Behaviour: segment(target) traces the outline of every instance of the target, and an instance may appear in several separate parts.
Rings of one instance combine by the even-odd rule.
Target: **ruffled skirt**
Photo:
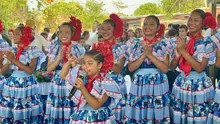
[[[124,123],[130,124],[133,123],[147,124],[148,123],[161,123],[165,124],[170,123],[170,113],[169,106],[170,102],[169,93],[169,86],[166,74],[165,74],[161,72],[157,69],[139,69],[134,75],[134,79],[131,84],[130,92],[128,95],[128,99],[126,104],[125,115],[126,118]]]
[[[0,99],[0,116],[3,124],[14,124],[12,123],[19,124],[27,124],[34,123],[38,124],[43,123],[43,107],[40,95],[38,93],[38,85],[36,80],[34,76],[30,76],[26,77],[10,77],[4,84],[2,95]]]
[[[212,84],[212,82],[210,78],[206,76],[205,72],[199,73],[193,71],[187,76],[185,76],[183,72],[176,78],[173,88],[172,93],[171,101],[171,105],[173,116],[173,121],[174,123],[183,124],[206,124],[208,115],[212,107],[214,95],[214,88]]]
[[[69,96],[69,92],[70,92],[67,86],[66,85],[66,81],[60,78],[59,74],[59,70],[54,76],[52,80],[51,89],[50,88],[50,93],[48,96],[46,104],[46,112],[44,122],[46,124],[51,124],[55,123],[64,124],[68,124],[70,119],[71,114],[72,116],[73,111],[76,107],[77,105],[71,100],[67,98]]]

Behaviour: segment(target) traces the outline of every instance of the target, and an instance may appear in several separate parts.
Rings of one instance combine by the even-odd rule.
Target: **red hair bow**
[[[164,35],[165,31],[165,25],[164,24],[160,24],[160,28],[158,33],[156,37],[159,38],[160,38]]]
[[[69,22],[75,29],[74,30],[74,34],[72,38],[73,41],[79,41],[81,37],[81,34],[82,30],[81,32],[82,27],[81,22],[80,20],[75,18],[76,17],[71,16],[70,18],[70,22]]]
[[[103,43],[99,42],[98,43],[93,45],[92,48],[92,49],[97,51],[101,53],[104,57],[104,63],[103,63],[101,68],[101,72],[106,74],[109,70],[111,70],[114,64],[114,57],[112,51],[112,47],[107,41]]]
[[[19,61],[20,56],[24,50],[26,48],[24,47],[30,46],[28,45],[32,42],[30,42],[33,37],[32,32],[32,28],[31,28],[28,26],[27,25],[24,29],[24,35],[20,37],[21,41],[23,44],[23,46],[18,46],[16,57]]]
[[[4,32],[3,31],[3,25],[1,19],[0,21],[0,33]]]
[[[123,22],[118,15],[114,14],[111,14],[110,16],[110,20],[111,19],[115,22],[116,26],[114,30],[114,37],[117,38],[122,36],[123,32]]]

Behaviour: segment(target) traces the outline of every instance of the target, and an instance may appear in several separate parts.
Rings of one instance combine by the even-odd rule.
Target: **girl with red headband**
[[[106,73],[113,67],[113,57],[111,45],[104,43],[98,43],[93,46],[92,50],[86,52],[83,58],[82,66],[76,65],[74,58],[70,59],[64,66],[61,72],[61,77],[66,78],[69,85],[70,89],[74,86],[78,89],[72,98],[72,99],[77,105],[77,107],[71,116],[71,121],[69,122],[73,124],[78,123],[88,123],[111,124],[115,124],[115,117],[112,110],[116,105],[121,98],[121,94],[119,85],[115,81],[111,79],[106,77]],[[83,70],[87,75],[82,78],[77,78]],[[74,68],[70,69],[72,65]]]
[[[179,67],[182,71],[176,79],[173,86],[171,102],[171,106],[173,117],[173,122],[176,123],[186,124],[187,123],[203,123],[203,124],[207,123],[207,119],[208,115],[211,110],[211,106],[214,95],[214,88],[211,80],[206,74],[206,68],[209,63],[214,63],[212,59],[211,59],[215,52],[213,40],[209,37],[205,37],[205,38],[201,35],[203,27],[205,26],[209,27],[213,29],[216,28],[216,23],[215,19],[211,13],[205,13],[202,9],[197,9],[192,11],[188,20],[187,24],[189,31],[189,35],[190,39],[187,44],[183,38],[179,37],[176,43],[176,55],[171,64],[172,69],[175,69],[179,63]]]
[[[5,71],[7,72],[9,68],[13,70],[12,74],[5,83],[0,101],[0,112],[1,122],[9,124],[16,123],[43,123],[43,108],[41,99],[38,93],[38,85],[33,74],[36,70],[40,69],[42,63],[45,61],[46,57],[42,51],[36,47],[32,46],[29,46],[33,38],[32,33],[32,29],[29,27],[17,27],[14,32],[14,43],[17,44],[17,48],[13,48],[12,51],[8,51],[3,53],[3,57],[7,59],[11,64],[7,64],[5,67]]]
[[[52,83],[50,89],[50,93],[48,96],[46,104],[46,108],[45,121],[44,123],[69,123],[70,116],[76,106],[74,102],[66,97],[70,96],[69,95],[69,91],[66,86],[66,81],[60,78],[60,71],[62,68],[63,64],[67,62],[69,57],[72,56],[76,56],[78,60],[84,55],[85,51],[84,47],[76,42],[80,40],[81,30],[81,24],[80,20],[76,19],[75,17],[71,17],[70,22],[66,22],[62,24],[59,28],[58,40],[53,41],[49,47],[48,56],[48,62],[47,71],[50,72],[54,71],[55,73],[52,79]]]
[[[122,36],[123,32],[123,21],[115,14],[111,14],[110,17],[111,18],[106,20],[102,23],[101,30],[101,34],[104,39],[104,41],[112,46],[112,50],[114,57],[114,65],[112,69],[108,72],[107,77],[112,78],[121,88],[122,98],[115,108],[114,109],[114,113],[116,117],[116,121],[119,123],[122,123],[122,119],[124,118],[125,110],[125,103],[127,95],[127,91],[125,82],[124,77],[122,74],[125,62],[126,61],[125,48],[123,43],[116,43],[116,38],[118,38]]]
[[[5,41],[4,40],[2,37],[1,33],[3,32],[3,25],[0,19],[0,96],[2,93],[2,91],[4,83],[6,80],[4,76],[2,75],[5,73],[6,73],[4,69],[5,69],[4,67],[8,64],[7,61],[7,59],[3,58],[3,52],[10,50],[10,45]]]
[[[214,102],[213,107],[211,112],[210,110],[210,112],[207,123],[210,124],[216,124],[220,123],[220,103],[219,105],[220,101],[219,102],[220,98],[220,79],[217,84],[214,86],[216,86],[215,93]],[[214,34],[216,35],[211,36],[211,37],[215,44],[216,48],[217,48],[216,53],[215,59],[216,61],[215,63],[216,67],[220,68],[220,33],[217,28],[218,33]]]
[[[130,72],[134,72],[133,78],[131,84],[126,107],[125,112],[125,123],[129,124],[132,123],[138,123],[142,124],[153,123],[170,123],[169,102],[170,104],[169,91],[169,86],[167,77],[165,73],[167,73],[169,64],[169,53],[171,44],[168,43],[171,43],[160,38],[164,35],[165,25],[161,24],[158,18],[154,15],[150,15],[145,18],[143,26],[143,34],[144,36],[142,40],[136,39],[132,39],[127,42],[128,46],[130,47],[128,51],[130,55],[129,58],[128,68]]]

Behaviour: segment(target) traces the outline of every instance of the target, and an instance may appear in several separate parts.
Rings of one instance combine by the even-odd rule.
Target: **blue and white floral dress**
[[[141,124],[154,123],[170,123],[170,111],[169,107],[170,101],[169,95],[170,96],[169,86],[167,76],[162,72],[147,58],[142,62],[142,63],[139,68],[135,71],[133,76],[131,85],[127,100],[125,112],[125,116],[126,118],[124,123],[129,124],[137,123]],[[168,41],[162,40],[152,46],[153,50],[152,54],[160,61],[164,61],[169,54],[169,49],[171,45]],[[143,53],[144,52],[143,47],[140,40],[136,39],[132,39],[126,43],[131,47],[129,48],[130,54],[129,59],[130,61],[134,61],[138,59]]]
[[[211,109],[209,115],[208,119],[207,124],[219,124],[220,122],[220,79],[219,82],[217,84],[215,91],[214,102],[212,106],[212,111]],[[211,38],[214,42],[215,43],[215,47],[216,49],[220,49],[220,34],[219,32],[215,34],[216,35],[211,36]],[[217,59],[216,57],[215,59]]]
[[[3,40],[1,33],[0,36],[0,52],[2,52],[10,50],[11,47],[10,46],[7,42]],[[0,75],[0,96],[2,93],[2,91],[5,80],[6,81],[5,77],[1,74]],[[4,59],[3,58],[2,63],[4,67],[4,63],[5,65],[7,61],[7,59]]]
[[[125,82],[124,76],[123,74],[125,70],[124,69],[126,68],[123,68],[120,74],[117,74],[111,71],[106,75],[107,77],[112,79],[119,85],[121,90],[122,98],[118,103],[114,109],[114,114],[116,118],[117,123],[122,123],[122,122],[124,118],[125,112],[125,108],[126,104],[125,104],[127,96],[127,90]],[[125,51],[125,45],[122,41],[121,43],[119,43],[114,46],[113,47],[112,51],[114,56],[114,64],[119,64],[120,60],[124,57],[126,58]]]
[[[102,97],[105,93],[108,97],[107,101],[102,105],[99,109],[95,110],[87,103],[80,90],[77,90],[73,97],[72,98],[73,102],[78,105],[78,108],[74,110],[73,114],[71,115],[71,119],[70,123],[73,124],[83,124],[87,123],[94,124],[114,124],[116,123],[114,114],[113,113],[113,109],[122,97],[119,85],[113,80],[109,78],[104,77],[101,79],[96,79],[93,83],[93,87],[90,93],[96,98],[102,98]],[[68,85],[69,91],[71,90],[74,85],[75,81],[80,70],[79,71],[80,66],[78,64],[77,66],[71,69],[68,74],[66,78]],[[85,86],[87,82],[86,76],[84,80]]]
[[[67,98],[69,95],[69,91],[66,85],[66,81],[60,78],[60,70],[61,70],[64,63],[63,60],[57,67],[55,70],[55,73],[53,77],[51,86],[50,90],[50,94],[48,96],[46,106],[46,110],[45,119],[44,123],[60,123],[65,124],[69,123],[70,117],[73,111],[76,107],[76,104],[71,100]],[[60,49],[61,47],[60,43],[58,40],[54,40],[49,47],[48,56],[51,60],[56,60]],[[84,47],[81,45],[75,42],[72,42],[73,45],[71,49],[71,54],[72,56],[76,56],[79,60],[84,55],[85,51]]]
[[[186,76],[184,72],[181,72],[177,77],[174,83],[172,93],[171,102],[171,106],[173,117],[172,115],[173,121],[174,123],[183,124],[206,124],[209,112],[211,109],[212,103],[214,96],[214,88],[211,80],[206,74],[206,68],[203,72],[199,73],[192,69],[189,75]],[[197,40],[194,46],[195,51],[192,57],[199,62],[202,62],[202,59],[205,58],[209,59],[209,63],[213,63],[211,59],[210,59],[213,55],[215,51],[213,42],[210,37],[205,37],[207,38],[199,39]]]
[[[19,69],[19,68],[14,64],[10,67],[13,71],[12,75],[8,78],[4,85],[1,99],[0,100],[0,117],[3,124],[14,124],[12,123],[19,124],[27,124],[34,123],[38,124],[43,123],[43,107],[42,103],[41,98],[38,92],[38,85],[36,79],[33,75],[28,74],[24,71]],[[46,58],[45,54],[41,50],[36,47],[32,46],[30,46],[30,47],[22,52],[22,54],[19,59],[22,63],[26,65],[30,64],[31,60],[37,58],[37,61],[36,70],[40,69],[41,65],[45,60]],[[16,49],[18,48],[13,48],[13,52],[14,52],[16,56]]]

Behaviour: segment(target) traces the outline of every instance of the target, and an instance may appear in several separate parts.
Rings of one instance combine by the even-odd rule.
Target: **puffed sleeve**
[[[59,42],[58,40],[55,40],[51,42],[49,46],[48,46],[46,50],[48,53],[48,57],[53,60],[55,60],[57,58],[60,47]]]
[[[92,95],[97,98],[102,98],[105,93],[108,97],[112,98],[111,99],[111,102],[109,107],[114,108],[112,107],[116,107],[115,106],[122,97],[120,90],[120,88],[117,83],[113,80],[108,78],[106,78],[102,80],[96,80],[94,83],[93,88],[91,92]]]
[[[132,38],[131,40],[130,38],[129,42],[128,40],[126,44],[128,48],[127,51],[127,52],[129,55],[129,61],[134,61],[138,59],[143,53],[144,51],[139,39]]]
[[[29,50],[27,51],[28,55],[29,56],[25,58],[27,59],[26,62],[30,63],[32,59],[38,58],[37,59],[36,71],[37,69],[38,71],[41,67],[41,64],[46,61],[46,56],[42,50],[35,46],[30,46]]]
[[[212,37],[208,37],[204,38],[204,39],[197,42],[196,41],[195,47],[195,51],[193,55],[193,59],[194,57],[198,62],[202,62],[202,59],[205,58],[209,59],[209,64],[214,64],[215,62],[215,52],[216,50],[215,45],[211,38]]]

